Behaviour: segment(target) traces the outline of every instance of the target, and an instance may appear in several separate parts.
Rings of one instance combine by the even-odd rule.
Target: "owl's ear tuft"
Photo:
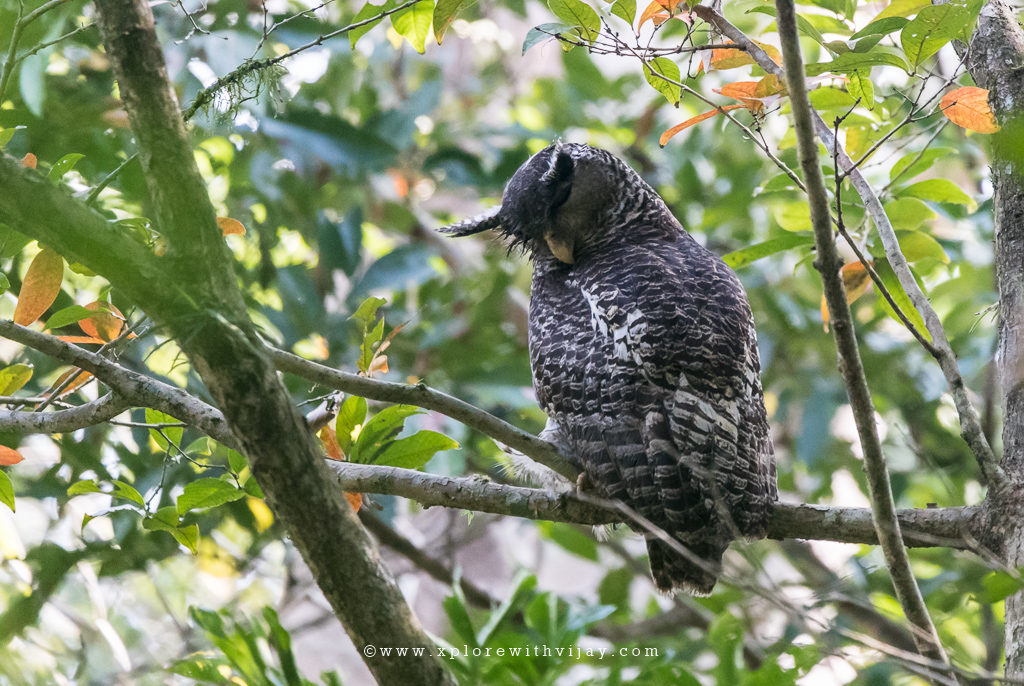
[[[500,219],[499,214],[502,207],[499,205],[485,212],[475,216],[444,227],[438,228],[437,231],[452,237],[461,237],[471,235],[492,229],[498,229],[500,226]]]
[[[575,169],[575,163],[570,153],[559,145],[553,155],[549,168],[542,177],[542,181],[550,192],[549,210],[553,210],[565,203],[571,191]]]

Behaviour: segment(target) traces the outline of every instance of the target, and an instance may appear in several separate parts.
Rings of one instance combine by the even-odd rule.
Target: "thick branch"
[[[204,184],[198,172],[156,35],[151,10],[145,0],[98,0],[96,4],[100,29],[139,148],[139,154],[160,231],[169,245],[161,261],[175,278],[145,285],[151,291],[169,290],[176,297],[164,306],[146,312],[166,326],[190,359],[226,419],[272,509],[303,556],[316,581],[359,650],[368,644],[399,645],[412,649],[407,660],[367,659],[367,666],[381,683],[451,684],[451,676],[433,653],[433,641],[425,634],[342,494],[329,488],[321,448],[294,407],[250,321]]]
[[[528,456],[574,482],[580,471],[553,444],[518,428],[463,401],[421,384],[413,386],[371,379],[351,373],[342,372],[277,349],[268,347],[268,353],[279,370],[291,373],[326,387],[378,401],[408,404],[436,411],[463,423]]]
[[[33,433],[53,434],[71,432],[83,428],[103,423],[110,420],[130,407],[130,403],[113,393],[108,393],[98,399],[79,406],[47,413],[23,411],[0,410],[0,430]]]
[[[938,316],[917,283],[901,250],[894,230],[877,194],[851,158],[835,139],[832,129],[815,111],[811,109],[811,122],[818,137],[829,151],[835,153],[838,162],[865,205],[865,209],[877,228],[889,263],[914,306],[921,314],[932,340],[933,352],[946,379],[961,423],[961,433],[974,454],[983,477],[990,488],[1002,488],[1008,483],[983,432],[978,415],[971,402],[958,368],[957,361]],[[763,49],[717,12],[706,6],[697,6],[693,10],[700,18],[716,27],[723,35],[744,47],[758,65],[769,73],[783,78],[783,71]]]
[[[482,478],[441,476],[401,468],[332,461],[329,464],[343,490],[405,497],[427,507],[440,506],[534,519],[591,525],[609,524],[622,521],[622,513],[579,500],[574,494],[501,484]],[[870,509],[777,503],[773,507],[767,538],[821,540],[863,544],[878,544]],[[973,549],[971,532],[979,526],[982,514],[981,507],[953,507],[955,508],[899,510],[898,514],[907,545],[913,547],[947,547],[966,550]]]
[[[818,255],[815,265],[821,272],[839,359],[839,365],[846,387],[862,447],[875,527],[897,595],[908,619],[917,630],[913,633],[920,654],[942,663],[948,661],[912,571],[898,521],[888,473],[876,426],[874,408],[860,356],[851,314],[840,274],[842,263],[838,254],[831,225],[829,202],[819,161],[806,85],[793,0],[776,0],[778,30],[782,45],[786,82],[791,101],[799,158],[807,190]]]

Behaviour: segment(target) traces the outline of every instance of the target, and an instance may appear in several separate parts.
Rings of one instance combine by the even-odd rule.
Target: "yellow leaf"
[[[659,141],[660,145],[663,146],[674,136],[683,130],[706,120],[722,112],[744,108],[744,105],[730,105],[705,112],[672,127],[663,132]]]
[[[63,258],[54,251],[47,248],[36,255],[29,267],[23,281],[13,319],[15,323],[24,326],[31,324],[44,314],[59,294],[63,275]]]
[[[729,69],[747,65],[754,64],[754,60],[746,51],[734,48],[720,48],[712,51],[708,69]],[[753,42],[759,46],[768,54],[770,58],[778,64],[781,64],[781,53],[777,47],[757,41]]]
[[[247,232],[243,224],[237,220],[229,217],[217,217],[216,221],[224,236],[234,234],[243,235]]]
[[[7,466],[18,464],[25,459],[18,451],[8,447],[0,445],[0,465]]]
[[[846,300],[848,304],[852,303],[864,294],[871,285],[870,275],[865,265],[858,260],[844,265],[840,271],[846,294]],[[824,329],[827,333],[829,329],[830,314],[824,294],[821,299],[821,309]]]
[[[940,102],[940,108],[947,117],[954,123],[963,128],[980,133],[990,134],[1000,130],[988,103],[989,90],[975,87],[963,87],[954,90],[944,95]]]

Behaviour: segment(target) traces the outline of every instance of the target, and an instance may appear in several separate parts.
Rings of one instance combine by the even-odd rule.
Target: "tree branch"
[[[408,404],[439,412],[483,433],[559,473],[574,482],[579,474],[571,459],[561,453],[557,446],[481,410],[466,402],[420,384],[414,386],[372,379],[354,374],[339,371],[269,346],[267,352],[279,370],[290,373],[329,388],[379,401]]]
[[[441,476],[402,468],[329,461],[329,466],[334,473],[342,490],[405,497],[426,507],[439,506],[540,520],[591,525],[602,525],[623,521],[622,513],[614,509],[607,509],[580,499],[572,492],[557,492],[497,483],[484,478]],[[823,540],[861,544],[878,544],[870,510],[862,508],[776,503],[773,507],[766,537],[778,540],[792,539]],[[981,523],[982,507],[962,507],[900,510],[897,515],[905,533],[905,543],[911,547],[947,547],[963,550],[974,550],[972,539],[968,534]]]
[[[775,0],[776,12],[785,70],[785,77],[791,103],[799,157],[807,190],[818,255],[814,265],[821,272],[839,359],[839,367],[845,383],[862,447],[875,527],[897,595],[908,619],[915,628],[914,637],[920,654],[947,665],[948,660],[915,579],[901,534],[887,469],[876,427],[874,408],[860,356],[851,314],[840,274],[841,265],[831,225],[829,202],[819,161],[812,121],[812,111],[808,97],[793,0]]]
[[[98,399],[73,408],[59,410],[49,413],[22,411],[0,410],[0,430],[30,433],[52,434],[69,432],[103,423],[110,420],[130,407],[130,403],[114,393],[108,393]]]
[[[893,228],[875,191],[849,156],[838,144],[829,125],[812,108],[811,119],[814,130],[827,149],[835,152],[837,160],[865,205],[865,209],[875,224],[883,244],[887,259],[898,279],[914,306],[921,314],[932,340],[934,355],[947,381],[961,423],[961,434],[974,454],[983,478],[991,489],[1005,488],[1008,481],[983,433],[977,413],[970,400],[953,352],[939,318],[918,285],[901,250]],[[757,64],[767,72],[783,78],[783,71],[764,50],[720,14],[708,7],[698,5],[692,11],[703,20],[711,24],[726,37],[743,46]]]

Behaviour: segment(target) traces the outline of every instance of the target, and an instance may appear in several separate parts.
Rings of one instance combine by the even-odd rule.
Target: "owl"
[[[624,502],[632,513],[630,525],[645,535],[652,575],[658,589],[666,593],[679,589],[698,595],[709,595],[721,570],[723,553],[733,539],[764,537],[771,506],[777,496],[775,465],[763,397],[755,329],[745,292],[733,270],[688,235],[657,193],[628,164],[606,151],[586,145],[556,143],[530,157],[507,183],[500,207],[441,230],[456,237],[493,229],[506,239],[510,250],[521,248],[533,262],[529,317],[529,347],[535,392],[550,421],[544,435],[566,448],[598,495]]]

